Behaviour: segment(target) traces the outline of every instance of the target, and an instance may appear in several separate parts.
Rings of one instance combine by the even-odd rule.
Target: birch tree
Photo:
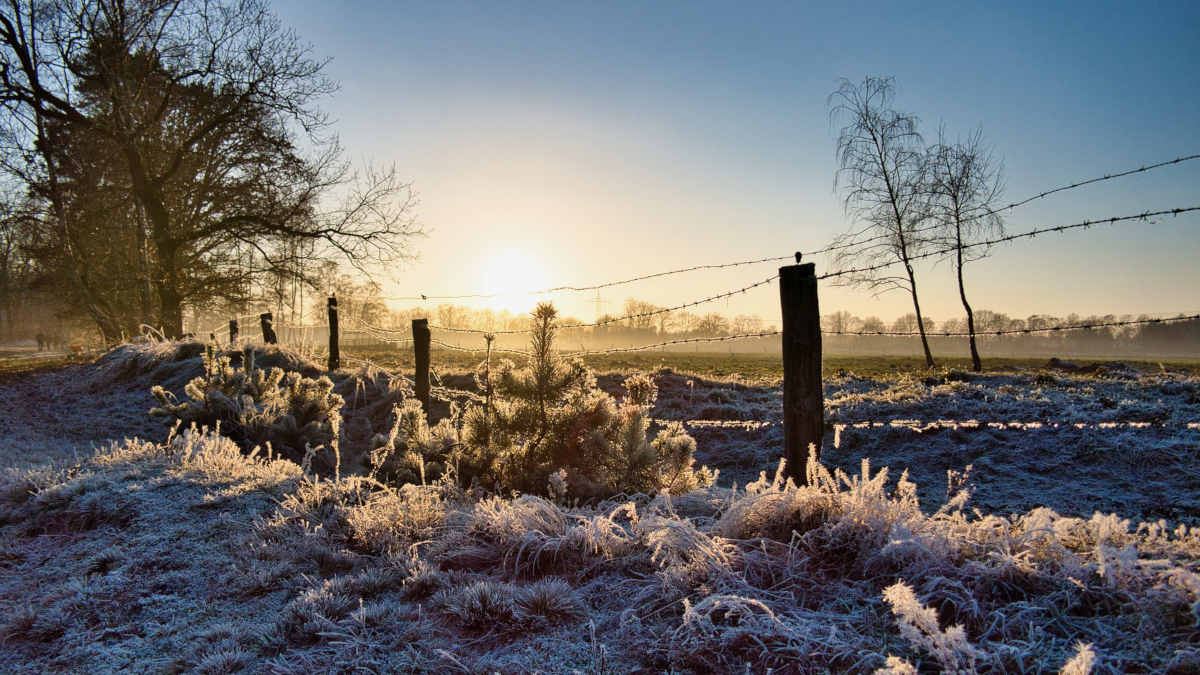
[[[897,289],[907,291],[911,297],[927,365],[935,365],[926,334],[919,301],[917,283],[912,262],[930,243],[923,227],[927,219],[925,189],[926,155],[916,116],[895,110],[891,105],[896,91],[891,77],[866,77],[858,84],[844,79],[828,99],[831,122],[842,123],[836,143],[838,165],[834,189],[841,191],[845,213],[866,226],[841,238],[839,243],[852,244],[864,235],[870,235],[864,245],[842,248],[834,255],[834,265],[845,270],[863,270],[843,275],[848,283],[866,286],[879,293]],[[903,266],[902,274],[890,273],[886,263],[897,263]]]

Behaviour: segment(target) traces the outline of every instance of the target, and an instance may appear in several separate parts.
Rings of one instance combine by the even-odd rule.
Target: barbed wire
[[[1153,211],[1149,211],[1134,215],[1120,216],[1095,220],[1085,220],[1078,223],[1036,229],[1020,233],[1002,236],[997,238],[934,250],[907,257],[909,262],[947,254],[957,251],[1010,242],[1024,238],[1031,238],[1044,233],[1060,233],[1069,230],[1132,220],[1147,220],[1152,217],[1164,215],[1178,215],[1189,212],[1200,211],[1200,206],[1193,206]],[[906,263],[901,259],[872,265],[826,273],[817,277],[818,280],[838,277],[850,274],[858,274],[874,271]]]
[[[395,344],[401,344],[414,342],[412,337],[394,337],[403,331],[396,329],[386,329],[369,324],[360,320],[354,320],[354,324],[361,328],[363,333],[382,341]]]
[[[700,343],[721,342],[781,335],[781,331],[773,330],[754,333],[749,333],[724,336],[687,338],[672,340],[646,345],[630,347],[620,347],[598,350],[586,350],[564,354],[564,357],[571,357],[643,351],[675,345],[694,343]]]
[[[451,344],[435,339],[431,339],[431,344],[437,345],[444,348],[459,351],[477,353],[485,353],[489,350],[485,347],[481,348],[472,348]],[[493,353],[507,353],[525,356],[531,356],[530,352],[518,350],[492,347],[490,351]]]
[[[828,245],[822,248],[793,254],[724,263],[697,265],[637,276],[631,278],[588,285],[563,285],[534,290],[524,290],[511,292],[479,293],[452,295],[379,296],[383,299],[398,301],[428,301],[478,299],[489,299],[506,295],[541,295],[559,292],[583,292],[603,289],[671,275],[703,270],[711,270],[789,260],[794,257],[811,256],[860,246],[890,238],[892,234],[883,234],[861,240]],[[1050,189],[994,209],[988,209],[980,213],[968,216],[963,220],[970,221],[1011,210],[1050,195],[1093,184],[1188,161],[1200,159],[1200,154],[1193,154],[1169,160],[1084,180]],[[916,233],[937,229],[938,225],[908,231]]]
[[[1008,211],[1053,194],[1093,184],[1188,161],[1200,159],[1200,154],[1193,154],[1120,172],[1089,179],[1043,191],[1027,198],[1016,201],[995,209],[986,209],[982,212],[965,216],[963,222],[969,222]],[[831,246],[815,253],[866,245],[892,238],[895,233],[886,233],[861,240],[849,242],[836,246]],[[939,229],[941,224],[934,225],[907,230],[904,234],[917,234]]]
[[[1192,154],[1126,171],[1110,174],[1051,189],[1030,197],[981,214],[977,217],[984,217],[1012,209],[1053,194],[1088,185],[1176,164],[1200,158],[1200,154]]]
[[[974,335],[981,337],[1054,332],[1140,325],[1162,324],[1200,320],[1200,313],[1182,316],[1118,321],[1093,322],[1078,324],[1062,325],[1049,327],[993,330],[977,330]],[[864,330],[854,331],[838,330],[830,331],[822,330],[822,335],[865,336],[911,337],[920,335],[919,331],[874,331]],[[932,331],[927,330],[924,335],[935,337],[966,337],[972,333],[965,331]]]
[[[555,326],[556,329],[571,329],[606,326],[628,320],[642,318],[647,318],[730,297],[770,283],[780,277],[778,273],[764,280],[742,287],[697,300],[669,307],[659,308],[645,312],[635,313],[588,323],[567,324]],[[534,329],[486,330],[448,327],[430,324],[430,328],[449,332],[498,335],[505,334],[531,334]]]
[[[765,263],[792,260],[797,255],[813,255],[826,251],[818,251],[794,253],[785,255],[723,263],[698,265],[653,273],[625,279],[584,286],[564,285],[535,290],[443,296],[426,295],[410,296],[380,296],[388,300],[419,301],[469,299],[486,299],[509,295],[540,295],[566,291],[581,292],[596,290],[662,277],[695,271],[721,269]]]
[[[893,235],[888,233],[861,240],[829,245],[812,251],[724,263],[697,265],[586,286],[563,285],[532,291],[518,291],[519,294],[537,295],[563,291],[592,291],[667,276],[701,270],[720,269],[796,259],[865,245],[884,240]],[[1007,211],[1059,192],[1177,164],[1200,158],[1198,153],[1081,181],[1047,190],[995,209],[991,209],[965,218],[971,220]],[[988,241],[965,245],[963,249],[1006,242],[1019,238],[1052,231],[1059,232],[1069,229],[1122,220],[1143,219],[1156,215],[1173,214],[1199,210],[1199,206],[1081,223],[1003,237]],[[489,299],[513,293],[474,293],[457,295],[378,296],[382,299],[413,301],[475,299]],[[898,263],[895,262],[829,273],[818,278],[822,279],[859,272],[872,271]],[[432,326],[446,331],[504,334],[518,334],[531,332],[528,330],[496,330],[488,331]],[[611,321],[562,326],[566,328],[599,326],[645,315],[636,314],[617,318]],[[202,334],[223,335],[228,334],[228,323],[198,332]],[[955,247],[913,256],[910,260],[917,260],[954,251],[959,247]],[[320,325],[292,325],[276,324],[276,328],[307,329],[325,327]],[[655,312],[660,313],[711,301],[707,299]],[[262,312],[233,317],[240,323],[244,320],[258,318]],[[917,233],[937,228],[933,227],[911,229],[908,233]],[[370,327],[378,332],[398,332],[380,327]],[[718,299],[729,296],[721,295],[712,299]],[[734,292],[742,292],[754,286]]]

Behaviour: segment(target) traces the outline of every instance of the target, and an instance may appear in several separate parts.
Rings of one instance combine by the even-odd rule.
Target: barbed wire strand
[[[1093,322],[1036,328],[1006,329],[995,331],[976,331],[975,335],[980,337],[1057,332],[1138,325],[1165,324],[1200,320],[1200,313],[1182,316],[1118,321]],[[756,332],[724,336],[684,338],[637,346],[591,350],[587,349],[562,354],[563,357],[573,357],[644,351],[682,344],[722,342],[776,336],[783,334],[778,330]],[[835,331],[821,330],[822,335],[861,336],[916,337],[920,332],[888,331]],[[941,337],[964,337],[970,334],[964,331],[926,331],[926,336]],[[451,349],[470,352],[487,352],[486,348],[470,348],[434,340],[435,344]],[[492,348],[494,352],[506,352],[529,356],[530,352]]]
[[[667,341],[646,345],[631,347],[620,347],[598,350],[585,350],[566,354],[563,356],[570,357],[610,354],[615,353],[643,351],[675,345],[694,343],[707,343],[749,339],[781,335],[781,331],[774,330],[754,333],[749,333],[726,336],[685,338]]]
[[[458,351],[477,353],[483,353],[488,351],[487,347],[479,348],[472,348],[451,344],[435,339],[431,339],[431,343],[447,349]],[[531,356],[530,352],[519,350],[492,347],[491,353],[506,353],[524,356]]]
[[[1200,158],[1200,153],[1177,158],[1125,171],[1102,176],[1051,189],[1019,201],[1011,203],[1003,207],[980,214],[978,217],[985,217],[1018,207],[1053,194],[1092,184],[1172,165],[1194,160]]]
[[[659,308],[645,312],[630,314],[588,323],[567,324],[556,326],[557,329],[572,329],[604,326],[627,320],[641,318],[647,318],[730,297],[770,283],[779,278],[778,273],[761,281],[742,287],[697,300],[665,308]],[[498,335],[505,334],[531,334],[534,329],[487,330],[447,327],[430,324],[430,328],[449,332]]]
[[[543,289],[484,294],[471,294],[448,296],[421,295],[417,296],[380,296],[386,299],[412,301],[473,299],[486,299],[509,295],[539,295],[567,291],[579,292],[597,290],[667,276],[695,271],[721,269],[765,263],[792,260],[796,254],[791,254],[725,263],[698,265],[643,275],[631,278],[585,286],[562,285]],[[801,255],[815,255],[825,250],[806,252],[801,252]]]
[[[1193,160],[1200,159],[1200,154],[1192,154],[1165,161],[1143,166],[1137,168],[1089,179],[1043,191],[1027,198],[1013,202],[995,209],[986,209],[982,212],[968,215],[963,218],[962,222],[969,222],[1008,211],[1053,194],[1097,183],[1152,170]],[[841,245],[840,248],[850,248],[855,246],[868,244],[890,238],[895,234],[888,233]],[[934,225],[925,227],[907,230],[904,234],[917,234],[939,229],[942,225]],[[834,250],[831,246],[828,250]]]
[[[1118,321],[1095,322],[1034,328],[991,330],[977,330],[974,335],[981,337],[1054,332],[1140,325],[1164,324],[1200,320],[1200,313],[1181,316]],[[822,335],[860,336],[915,337],[921,334],[917,331],[878,331],[864,330],[854,331],[822,330]],[[925,335],[933,337],[966,337],[972,333],[965,331],[934,331],[926,330]]]
[[[1025,238],[1031,238],[1044,233],[1059,233],[1070,230],[1133,220],[1147,220],[1152,217],[1164,215],[1172,215],[1177,216],[1184,213],[1200,211],[1200,206],[1192,206],[1155,211],[1149,211],[1138,214],[1093,220],[1085,220],[1078,223],[1036,229],[1024,232],[958,246],[948,247],[910,256],[907,262],[943,255],[959,250],[964,250],[1010,242]],[[905,263],[905,260],[894,260],[889,262],[826,273],[816,278],[820,280],[848,275],[871,272]]]

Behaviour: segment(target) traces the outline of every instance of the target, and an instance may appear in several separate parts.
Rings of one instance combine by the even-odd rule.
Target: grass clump
[[[269,456],[275,453],[322,474],[337,474],[340,465],[339,440],[343,399],[333,391],[333,382],[326,377],[314,379],[276,367],[265,370],[256,367],[254,350],[248,347],[243,354],[243,367],[234,366],[229,356],[208,349],[204,356],[205,375],[193,379],[185,388],[189,400],[179,401],[161,386],[154,386],[151,391],[160,404],[150,411],[151,415],[172,418],[185,427],[193,425],[217,430],[233,440],[246,452],[265,447]]]

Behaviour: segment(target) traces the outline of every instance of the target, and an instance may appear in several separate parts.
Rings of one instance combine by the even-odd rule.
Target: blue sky
[[[329,64],[342,89],[325,104],[352,159],[395,165],[422,197],[417,216],[432,232],[417,244],[422,260],[390,275],[388,293],[434,295],[602,281],[690,265],[769,256],[818,247],[857,225],[845,216],[833,187],[835,129],[829,125],[826,100],[841,78],[893,75],[898,85],[896,108],[917,114],[928,138],[943,124],[952,137],[980,127],[1005,165],[1008,202],[1057,185],[1200,152],[1200,3],[804,3],[540,3],[522,2],[338,3],[277,2],[276,10]],[[1200,307],[1200,217],[1192,214],[1149,224],[1119,225],[1009,245],[967,269],[972,304],[1015,315],[1197,311]],[[1200,203],[1199,160],[1043,199],[1008,214],[1010,231]],[[772,275],[770,264],[614,289],[601,297],[610,312],[630,295],[667,305],[702,297]],[[912,309],[900,293],[874,297],[862,289],[822,288],[822,309],[893,318]],[[924,311],[938,321],[961,314],[949,265],[917,267]],[[778,290],[771,286],[710,308],[727,314],[756,313],[777,322]],[[595,295],[554,297],[564,312],[588,319],[594,313]]]

